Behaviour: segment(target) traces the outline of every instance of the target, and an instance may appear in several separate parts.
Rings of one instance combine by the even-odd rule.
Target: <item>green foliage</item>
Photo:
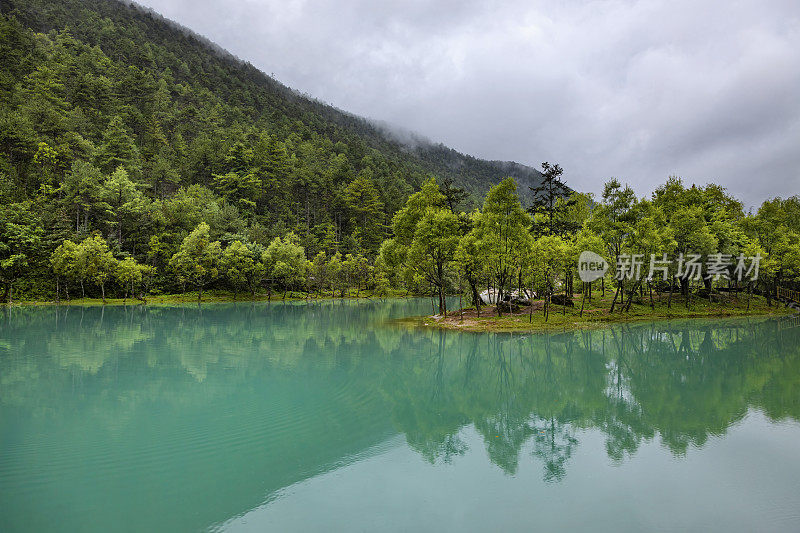
[[[736,255],[757,249],[765,259],[759,289],[771,293],[777,284],[796,283],[800,274],[800,199],[768,199],[755,214],[745,214],[741,203],[717,185],[685,187],[679,178],[671,178],[646,201],[615,179],[608,182],[597,204],[590,195],[571,192],[558,165],[543,164],[544,174],[518,164],[481,161],[437,145],[404,146],[371,123],[300,96],[245,63],[238,62],[133,5],[101,0],[31,0],[4,5],[0,18],[0,270],[9,300],[14,287],[26,297],[69,294],[70,285],[128,294],[141,287],[171,292],[189,285],[201,292],[210,285],[255,291],[268,279],[270,288],[332,290],[397,287],[422,293],[434,288],[440,297],[468,285],[470,299],[478,306],[478,287],[485,283],[502,294],[541,281],[547,260],[537,255],[532,235],[559,235],[571,251],[559,276],[571,290],[577,250],[587,244],[615,263],[622,254],[700,253]],[[458,209],[473,210],[484,193],[482,208],[467,216]],[[56,274],[56,288],[47,281],[52,271]],[[628,282],[628,291],[645,280]]]
[[[366,171],[361,173],[358,177],[345,188],[343,198],[348,209],[353,213],[357,226],[354,232],[354,238],[360,243],[362,248],[372,254],[376,252],[383,238],[383,231],[382,212],[384,207],[377,190],[371,177],[371,172]]]
[[[0,206],[0,279],[6,286],[7,300],[11,302],[13,295],[13,285],[16,280],[21,277],[30,266],[41,244],[43,231],[40,222],[36,216],[31,213],[32,206],[29,201],[21,204],[13,204],[6,206]]]
[[[235,240],[228,245],[222,254],[220,261],[220,271],[234,289],[236,294],[242,287],[249,287],[253,295],[266,274],[266,267],[248,246],[239,240]]]
[[[255,241],[265,247],[273,239],[294,231],[309,254],[362,254],[372,261],[386,235],[386,224],[430,172],[442,176],[451,208],[470,202],[508,170],[505,165],[474,159],[440,146],[422,144],[411,150],[371,123],[300,96],[246,64],[240,63],[136,6],[98,0],[35,0],[6,4],[0,14],[0,55],[0,203],[33,202],[40,214],[44,235],[36,254],[47,258],[66,238],[78,242],[94,232],[101,232],[116,255],[154,263],[153,281],[159,290],[175,290],[175,281],[165,269],[169,257],[147,256],[153,238],[174,255],[182,239],[201,222],[207,223],[214,238],[246,234],[252,228],[263,228]],[[24,276],[39,280],[47,275],[48,262],[41,260],[26,265]],[[538,172],[518,165],[512,170],[528,183],[538,179]]]
[[[179,249],[170,260],[169,265],[182,283],[190,283],[198,289],[198,299],[202,299],[202,290],[207,284],[216,279],[219,273],[219,264],[221,256],[221,246],[219,241],[210,241],[210,226],[204,222],[198,225],[182,242]]]
[[[569,189],[561,179],[564,170],[557,164],[552,165],[546,161],[542,165],[542,181],[539,185],[530,188],[533,194],[531,206],[528,210],[533,217],[533,228],[535,233],[539,235],[562,235],[567,232],[576,230],[569,222],[563,214],[578,200],[569,196]]]
[[[529,252],[531,241],[529,229],[532,220],[522,207],[516,192],[516,182],[511,178],[507,178],[489,191],[480,214],[476,216],[473,230],[480,259],[486,272],[494,281],[495,287],[500,295],[523,264]]]
[[[546,304],[556,291],[555,281],[560,277],[566,285],[567,279],[567,274],[573,250],[569,243],[557,235],[543,235],[533,242],[532,249],[532,255],[538,259],[532,277],[532,283],[538,293],[543,294]],[[545,307],[545,319],[547,319],[548,307]]]
[[[458,216],[449,209],[429,207],[417,224],[413,240],[406,257],[405,268],[410,270],[415,278],[419,278],[435,287],[439,298],[439,312],[446,315],[447,310],[445,294],[446,288],[445,283],[450,264],[453,262],[460,237],[460,225]]]
[[[276,237],[269,245],[263,253],[262,258],[267,277],[285,290],[301,288],[305,281],[307,271],[309,267],[303,247],[299,245],[297,235],[289,234],[284,238]]]
[[[77,260],[84,272],[84,278],[100,286],[102,293],[103,300],[105,300],[105,285],[108,279],[115,273],[117,266],[117,262],[109,248],[105,239],[100,234],[95,234],[83,241],[78,248],[77,255]]]
[[[139,151],[133,139],[129,134],[121,117],[114,116],[103,134],[102,141],[97,151],[96,162],[99,168],[105,172],[111,172],[119,167],[123,167],[132,174],[136,174],[140,172],[141,163]]]
[[[118,281],[124,288],[125,298],[129,294],[135,295],[136,290],[152,273],[152,267],[148,265],[143,265],[129,257],[122,260],[117,263],[115,276]]]

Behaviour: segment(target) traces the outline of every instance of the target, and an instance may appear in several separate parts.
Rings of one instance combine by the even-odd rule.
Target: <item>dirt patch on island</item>
[[[434,317],[437,322],[456,325],[467,325],[468,322],[475,324],[478,318],[496,318],[500,316],[495,305],[481,307],[480,314],[473,308],[453,311],[449,311],[446,318],[438,315]],[[533,301],[531,306],[524,307],[513,313],[506,310],[502,312],[502,316],[527,316],[533,313],[542,311],[544,304],[543,300]],[[555,312],[560,306],[551,306],[551,312]]]

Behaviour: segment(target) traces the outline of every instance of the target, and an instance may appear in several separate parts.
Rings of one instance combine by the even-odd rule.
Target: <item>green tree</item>
[[[314,257],[310,271],[310,277],[316,290],[318,295],[319,295],[321,291],[324,291],[330,282],[330,273],[328,268],[329,264],[327,257],[324,251],[319,251]]]
[[[344,298],[343,279],[343,271],[342,258],[341,254],[338,252],[328,260],[326,269],[329,277],[332,291],[334,295],[337,289],[341,289],[340,296]]]
[[[429,178],[422,186],[420,190],[409,197],[404,207],[399,210],[394,216],[391,224],[393,236],[382,243],[379,253],[382,262],[386,270],[395,273],[395,278],[404,280],[409,288],[414,286],[413,273],[405,268],[407,253],[413,242],[418,223],[430,209],[442,209],[446,207],[446,199],[439,189],[435,178]]]
[[[440,185],[440,191],[444,198],[447,206],[451,212],[455,213],[458,206],[464,202],[469,196],[466,190],[460,187],[454,185],[454,179],[449,177],[443,179]]]
[[[100,287],[103,302],[105,303],[105,287],[107,280],[115,274],[118,263],[109,249],[107,241],[97,232],[80,243],[77,250],[77,260],[85,272],[85,277]]]
[[[234,289],[234,299],[236,299],[239,289],[245,287],[249,287],[253,296],[263,274],[265,269],[259,258],[255,257],[253,251],[245,244],[239,240],[235,240],[228,245],[222,254],[220,262],[220,271],[225,277]]]
[[[417,224],[413,240],[407,254],[405,267],[411,270],[433,286],[437,291],[439,303],[439,313],[446,316],[447,312],[446,297],[446,281],[449,267],[455,258],[455,254],[459,243],[460,231],[460,224],[458,216],[449,209],[435,208],[429,208]]]
[[[344,189],[344,199],[348,208],[352,213],[357,224],[354,233],[356,240],[361,243],[363,249],[371,253],[375,253],[384,237],[383,211],[383,204],[371,176],[371,172],[364,172],[359,174],[357,178]]]
[[[607,252],[606,257],[611,260],[612,264],[620,265],[621,257],[629,243],[632,235],[635,214],[633,210],[636,200],[635,192],[628,186],[623,186],[617,179],[612,179],[604,185],[602,196],[602,202],[593,210],[591,219],[587,223],[589,228],[601,237],[606,245]],[[624,278],[617,276],[617,287],[610,311],[613,312],[619,296],[624,289]]]
[[[528,211],[533,217],[533,230],[536,235],[562,235],[568,232],[574,232],[577,228],[571,224],[561,215],[575,203],[576,199],[570,196],[570,190],[561,179],[564,170],[557,164],[552,165],[547,162],[541,164],[543,172],[540,185],[530,188],[533,195],[532,203]]]
[[[101,194],[105,203],[109,208],[109,213],[111,217],[111,225],[116,231],[117,241],[121,250],[123,248],[124,238],[126,234],[125,230],[135,224],[147,213],[148,202],[135,183],[130,179],[127,171],[122,167],[118,167],[102,185]],[[144,220],[139,224],[147,224]]]
[[[134,176],[138,176],[141,169],[141,163],[140,154],[134,140],[129,134],[121,116],[115,116],[111,120],[103,134],[103,138],[97,154],[97,165],[103,172],[110,173],[121,166]]]
[[[566,271],[567,263],[572,252],[568,242],[556,235],[546,235],[538,238],[533,244],[533,253],[538,259],[536,264],[539,274],[538,279],[542,281],[540,286],[544,295],[545,305],[543,311],[546,322],[549,317],[550,303],[555,290],[557,278],[561,277],[566,288]]]
[[[647,284],[651,308],[655,308],[652,293],[652,280],[650,276],[651,259],[655,268],[657,260],[662,261],[672,255],[677,244],[673,237],[673,228],[669,226],[662,211],[647,200],[641,200],[633,207],[635,221],[628,246],[632,257],[641,257],[643,264],[635,280],[635,285],[631,287],[626,310],[630,309],[633,293],[636,289],[641,287],[643,283]],[[667,277],[669,277],[669,265],[667,265]]]
[[[607,251],[605,244],[602,238],[589,229],[584,227],[575,235],[574,244],[569,262],[573,265],[577,264],[580,254],[585,251],[593,252],[605,258]],[[587,283],[582,283],[582,300],[580,314],[582,317],[585,302],[588,295],[591,300],[592,292],[591,282]]]
[[[99,169],[90,163],[83,161],[74,161],[66,177],[64,182],[61,186],[61,192],[66,210],[75,212],[75,232],[79,233],[81,229],[81,221],[83,231],[88,232],[90,228],[90,217],[96,213],[105,214],[110,210],[110,206],[101,199],[101,191],[102,175]]]
[[[227,200],[237,205],[245,211],[252,212],[255,208],[261,193],[261,180],[255,175],[251,173],[241,174],[234,172],[229,172],[222,175],[214,174],[214,188]]]
[[[694,254],[705,258],[717,248],[718,240],[712,233],[710,228],[703,215],[702,208],[698,206],[680,207],[671,214],[670,227],[674,235],[676,251],[687,259]],[[691,280],[689,269],[683,269],[680,278],[682,293],[688,300]]]
[[[796,279],[799,273],[800,264],[797,260],[798,246],[800,239],[800,223],[796,218],[800,212],[799,206],[800,202],[796,196],[786,200],[776,198],[763,202],[756,214],[743,221],[744,229],[750,236],[758,241],[763,249],[765,260],[759,275],[759,284],[763,286],[765,294],[769,300],[775,292],[775,288],[786,280]]]
[[[476,218],[473,230],[476,238],[478,248],[484,268],[493,281],[497,295],[497,301],[501,300],[520,268],[530,246],[530,235],[528,231],[531,221],[530,217],[522,207],[516,192],[516,183],[513,178],[507,178],[499,184],[491,188],[484,202],[483,209]]]
[[[170,260],[170,267],[182,283],[190,283],[198,289],[198,301],[202,301],[202,292],[205,286],[218,277],[219,273],[219,263],[222,252],[220,241],[210,241],[210,226],[203,221],[184,239],[178,250]]]
[[[39,250],[44,232],[39,219],[32,213],[33,207],[30,202],[0,206],[0,279],[5,284],[6,292],[6,300],[10,303],[13,298],[13,290],[14,284],[26,271],[31,265],[34,256]]]
[[[69,298],[69,281],[82,279],[78,269],[78,245],[70,240],[66,240],[53,251],[50,258],[50,262],[52,269],[56,276],[56,298],[60,299],[60,282],[63,278],[65,282],[65,292],[68,300]]]
[[[124,300],[130,295],[135,296],[137,287],[141,285],[145,277],[150,274],[152,267],[138,263],[135,259],[129,257],[122,260],[118,261],[115,276],[117,280],[123,288],[124,292]]]
[[[480,316],[480,309],[482,302],[480,295],[479,286],[480,280],[483,274],[483,266],[481,262],[480,252],[477,238],[474,232],[469,232],[460,239],[454,258],[457,270],[460,276],[467,282],[469,289],[469,298],[471,305],[475,306],[478,316]],[[479,215],[476,211],[472,216],[473,219]]]
[[[369,264],[369,260],[361,254],[347,254],[342,262],[342,274],[348,287],[356,286],[356,297],[360,296],[360,291],[365,285],[371,274],[371,268]]]
[[[299,288],[305,280],[308,264],[303,247],[299,245],[297,235],[290,234],[282,239],[278,236],[271,242],[262,255],[262,261],[265,266],[267,277],[274,282],[278,283],[284,290],[285,299],[287,290]]]

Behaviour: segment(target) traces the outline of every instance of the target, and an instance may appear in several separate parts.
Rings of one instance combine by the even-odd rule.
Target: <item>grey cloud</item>
[[[641,1],[489,2],[448,0],[443,2],[346,0],[327,2],[319,0],[143,0],[146,5],[205,36],[288,85],[354,113],[389,123],[465,152],[490,159],[509,159],[536,166],[545,160],[561,162],[568,182],[579,189],[596,192],[611,175],[631,183],[640,194],[647,194],[670,174],[679,174],[688,182],[718,181],[752,205],[771,195],[792,195],[800,190],[800,5],[794,0],[744,0],[733,3],[679,0]]]

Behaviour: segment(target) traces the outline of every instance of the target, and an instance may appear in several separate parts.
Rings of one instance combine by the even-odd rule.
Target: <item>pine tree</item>
[[[542,183],[535,187],[530,187],[533,197],[532,204],[527,211],[534,217],[533,224],[534,233],[538,235],[561,235],[575,230],[569,222],[560,219],[559,215],[576,201],[567,197],[571,191],[560,178],[563,173],[563,169],[558,164],[552,165],[545,161],[542,165]]]
[[[97,165],[104,173],[110,173],[120,166],[124,167],[131,175],[138,176],[141,170],[141,161],[139,151],[133,139],[129,134],[120,116],[115,116],[110,122],[103,135],[103,139],[96,158]]]

